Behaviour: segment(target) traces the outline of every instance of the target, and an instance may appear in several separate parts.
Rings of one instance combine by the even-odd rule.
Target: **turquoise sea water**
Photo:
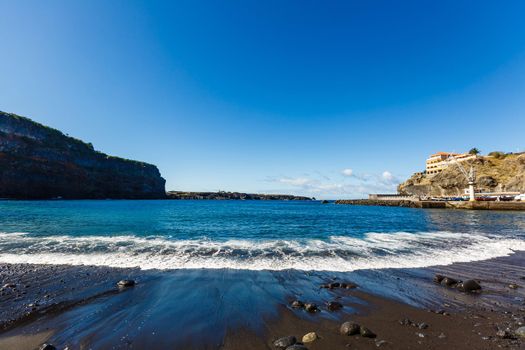
[[[273,270],[287,269],[349,271],[366,268],[405,267],[418,267],[462,261],[480,260],[510,254],[516,250],[525,250],[525,213],[476,211],[430,210],[390,207],[350,206],[297,201],[120,201],[103,200],[99,201],[0,201],[0,262],[58,263],[103,265],[128,267],[137,266],[147,269],[204,268],[268,269]]]

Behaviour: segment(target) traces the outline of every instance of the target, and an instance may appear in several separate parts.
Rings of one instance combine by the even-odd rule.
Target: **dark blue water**
[[[88,264],[116,266],[139,266],[143,268],[188,268],[295,269],[349,271],[364,268],[400,267],[415,267],[463,261],[478,260],[511,254],[515,250],[525,250],[525,213],[509,212],[411,209],[407,208],[354,206],[288,201],[104,201],[0,201],[0,262],[17,262]]]

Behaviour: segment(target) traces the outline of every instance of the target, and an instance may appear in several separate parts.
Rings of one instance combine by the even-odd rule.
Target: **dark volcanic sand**
[[[34,349],[44,342],[52,343],[60,349],[105,349],[109,348],[164,349],[272,349],[272,340],[287,335],[294,335],[300,339],[306,333],[316,331],[321,338],[306,345],[308,349],[375,349],[380,348],[403,349],[471,349],[524,348],[523,339],[499,339],[496,335],[497,330],[508,328],[512,331],[524,324],[525,308],[525,253],[519,252],[510,257],[424,269],[396,269],[359,271],[348,273],[289,271],[202,270],[150,271],[80,266],[0,265],[0,285],[15,284],[17,288],[5,287],[0,293],[0,349]],[[481,281],[483,292],[479,294],[468,294],[433,283],[432,278],[435,272],[462,279],[474,278]],[[339,335],[339,325],[345,321],[354,321],[366,326],[378,334],[376,339]],[[310,314],[300,309],[292,309],[289,305],[293,299],[317,303],[321,312]],[[320,284],[335,281],[352,281],[360,286],[355,289],[319,289]],[[126,278],[137,280],[136,286],[119,290],[115,283]],[[416,323],[426,322],[430,327],[423,329],[398,323],[405,317]],[[329,312],[324,304],[329,301],[337,301],[344,305],[342,310]],[[444,310],[449,316],[427,311]],[[517,289],[508,288],[511,283],[519,285]]]

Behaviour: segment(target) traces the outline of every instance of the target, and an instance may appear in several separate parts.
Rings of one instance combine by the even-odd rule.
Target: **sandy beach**
[[[0,349],[36,349],[43,343],[53,344],[57,349],[104,349],[108,348],[163,349],[275,349],[273,342],[282,337],[294,335],[299,343],[306,333],[315,332],[319,339],[303,345],[308,349],[374,349],[378,347],[397,349],[467,349],[522,348],[525,342],[513,332],[524,325],[525,297],[525,253],[519,252],[511,256],[483,261],[417,269],[362,270],[349,273],[287,271],[250,271],[223,269],[210,269],[151,271],[86,266],[7,264],[0,265],[0,278],[3,287],[0,302]],[[436,273],[464,280],[472,278],[479,281],[483,289],[478,293],[467,293],[432,282]],[[340,335],[339,327],[346,321],[355,322],[374,331],[376,338]],[[318,310],[312,313],[290,306],[294,300],[317,304]],[[325,283],[353,283],[357,288],[319,288]],[[117,288],[117,281],[131,278],[137,285],[127,288]],[[331,311],[328,306],[329,302],[341,303],[342,309]]]

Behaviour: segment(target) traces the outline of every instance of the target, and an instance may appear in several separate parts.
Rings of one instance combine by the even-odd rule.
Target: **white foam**
[[[518,250],[525,250],[525,240],[473,234],[446,232],[418,233],[397,232],[393,233],[368,233],[362,239],[332,235],[327,241],[314,239],[296,240],[239,240],[215,241],[207,239],[191,240],[174,240],[162,237],[108,236],[75,237],[71,236],[35,236],[23,233],[0,233],[0,262],[9,263],[60,264],[124,267],[139,267],[143,269],[156,269],[223,268],[257,270],[277,270],[290,269],[332,271],[352,271],[362,269],[401,268],[412,268],[482,260],[509,255]]]

